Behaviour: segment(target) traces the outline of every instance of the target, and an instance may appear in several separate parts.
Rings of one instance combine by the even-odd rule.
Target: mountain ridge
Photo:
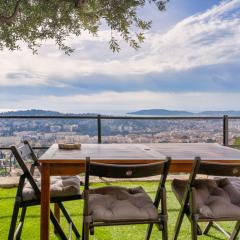
[[[144,110],[139,110],[134,112],[130,112],[126,114],[133,115],[149,115],[154,116],[152,115],[165,116],[203,116],[201,115],[208,116],[214,116],[225,115],[236,116],[240,115],[240,111],[229,110],[223,111],[203,111],[195,113],[187,111],[175,110],[157,109],[142,109]]]
[[[73,113],[63,113],[56,111],[45,110],[35,109],[32,109],[28,110],[20,110],[14,111],[0,112],[0,116],[70,116],[68,115],[75,116],[87,116],[85,115],[94,116],[98,114],[96,113],[83,113],[79,114]]]

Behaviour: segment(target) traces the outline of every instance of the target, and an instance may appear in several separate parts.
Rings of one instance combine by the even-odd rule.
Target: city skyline
[[[240,15],[240,0],[210,1],[205,0],[198,4],[193,0],[185,1],[181,0],[177,1],[171,0],[166,7],[166,12],[159,12],[154,4],[145,6],[139,13],[147,20],[153,19],[152,27],[146,34],[146,41],[138,51],[133,50],[121,41],[122,50],[118,53],[113,53],[108,49],[109,31],[103,26],[98,37],[92,38],[85,32],[77,39],[68,39],[68,43],[76,49],[72,56],[67,56],[60,52],[53,43],[47,42],[39,51],[39,55],[32,55],[31,51],[25,48],[21,51],[17,52],[2,51],[0,62],[2,69],[0,76],[0,109],[39,109],[78,113],[90,112],[120,114],[141,109],[162,108],[173,110],[201,111],[208,110],[239,110],[240,83],[239,79],[240,59]]]

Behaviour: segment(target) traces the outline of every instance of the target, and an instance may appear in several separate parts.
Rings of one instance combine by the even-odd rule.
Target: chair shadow
[[[225,240],[227,238],[223,237],[224,238],[217,237],[211,234],[205,234],[206,236],[211,237],[211,239],[221,240]]]

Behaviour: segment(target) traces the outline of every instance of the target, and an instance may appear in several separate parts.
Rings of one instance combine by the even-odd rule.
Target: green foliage
[[[238,138],[235,138],[234,143],[234,145],[240,145],[240,137],[236,137]]]
[[[0,49],[19,50],[23,41],[35,54],[37,50],[46,39],[54,40],[58,47],[67,54],[71,54],[74,50],[64,43],[67,37],[77,36],[81,35],[82,31],[87,31],[95,37],[101,24],[106,24],[111,30],[111,37],[109,41],[109,47],[114,52],[120,50],[119,42],[116,37],[119,36],[129,44],[132,48],[137,49],[144,40],[144,31],[150,29],[151,25],[151,21],[145,21],[138,16],[137,12],[138,8],[142,8],[146,4],[146,0],[88,0],[84,1],[70,0],[50,0],[46,1],[38,0],[5,0],[0,2]],[[165,10],[165,5],[167,1],[151,0],[147,1],[154,2],[161,11]]]

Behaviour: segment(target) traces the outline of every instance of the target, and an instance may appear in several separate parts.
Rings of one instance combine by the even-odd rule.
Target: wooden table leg
[[[50,208],[50,168],[49,164],[42,164],[41,169],[41,216],[40,235],[40,239],[43,240],[49,240],[49,228]]]
[[[54,206],[54,214],[59,224],[60,224],[60,209],[58,205],[58,204],[55,203]],[[57,233],[57,229],[54,228],[54,232]]]

